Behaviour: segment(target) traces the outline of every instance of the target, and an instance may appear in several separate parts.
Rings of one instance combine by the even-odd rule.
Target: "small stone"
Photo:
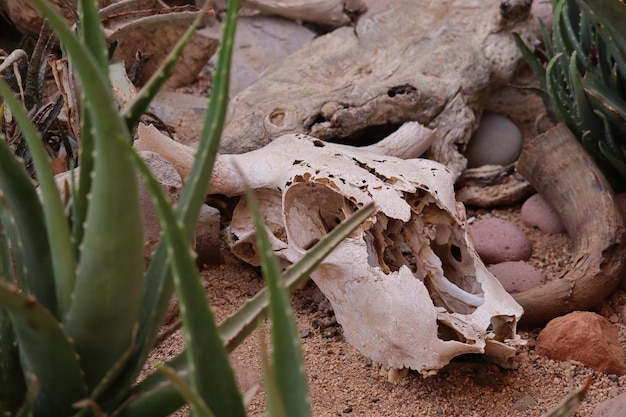
[[[304,329],[304,330],[300,332],[300,338],[306,338],[310,336],[310,329]]]
[[[516,401],[511,407],[513,410],[518,411],[525,411],[533,408],[537,406],[537,401],[530,395],[525,395],[525,396]]]
[[[353,411],[353,407],[349,406],[350,407],[346,407],[343,411],[344,414],[347,414],[352,412]]]
[[[626,360],[617,331],[604,317],[592,312],[577,311],[551,320],[540,333],[537,340],[536,353],[559,361],[575,360],[600,372],[608,374],[622,375],[626,374]]]
[[[478,220],[471,225],[470,229],[476,251],[483,261],[487,264],[496,264],[502,262],[528,260],[531,255],[532,249],[530,241],[524,232],[514,224],[506,220],[495,218],[487,218]]]
[[[522,292],[541,285],[545,284],[545,278],[542,271],[523,261],[510,261],[496,264],[489,266],[488,269],[500,282],[506,291],[512,294]]]
[[[611,399],[601,402],[595,407],[591,417],[620,417],[624,415],[623,413],[626,406],[626,392]]]
[[[547,234],[559,234],[565,232],[565,228],[560,218],[540,194],[535,194],[527,199],[521,207],[521,219],[527,226],[537,228]]]
[[[516,161],[522,149],[522,135],[519,129],[512,121],[505,117],[491,112],[485,111],[482,116],[478,127],[468,144],[465,154],[468,162],[468,168],[474,168],[486,165],[507,165]]]

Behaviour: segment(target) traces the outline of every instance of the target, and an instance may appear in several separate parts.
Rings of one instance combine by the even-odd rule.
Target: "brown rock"
[[[551,320],[541,332],[537,338],[536,353],[559,361],[575,360],[603,373],[621,375],[626,374],[625,356],[616,329],[603,317],[595,313],[578,311]]]

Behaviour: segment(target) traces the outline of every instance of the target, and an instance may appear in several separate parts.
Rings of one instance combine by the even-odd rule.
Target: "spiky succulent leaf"
[[[230,64],[238,10],[239,0],[231,0],[229,3],[222,36],[222,42],[218,51],[218,62],[214,78],[211,96],[198,146],[194,168],[186,182],[182,195],[176,207],[176,216],[183,224],[186,238],[190,241],[193,232],[210,178],[218,148],[225,117],[228,96]],[[117,385],[131,386],[153,347],[174,289],[168,264],[169,260],[165,244],[161,242],[152,257],[151,262],[145,275],[144,300],[142,306],[138,340],[140,344],[129,361],[137,365],[128,368]],[[130,105],[126,119],[130,119],[141,105],[139,101]]]
[[[107,72],[102,69],[100,61],[103,51],[96,51],[96,56],[75,36],[63,17],[45,0],[33,0],[48,20],[72,61],[74,70],[80,80],[85,96],[89,97],[88,110],[95,140],[93,177],[85,228],[71,306],[65,320],[66,331],[76,344],[88,386],[93,389],[124,353],[132,341],[140,310],[143,285],[143,265],[144,261],[141,212],[133,163],[118,142],[123,140],[130,141],[130,134],[115,104]]]
[[[15,224],[14,232],[19,251],[20,266],[17,271],[22,286],[53,314],[60,318],[63,309],[58,310],[60,305],[68,305],[74,273],[73,253],[62,205],[42,143],[28,116],[2,78],[0,76],[0,92],[22,129],[22,133],[30,148],[37,174],[41,176],[40,182],[45,210],[36,192],[31,179],[11,151],[4,139],[0,137],[0,190],[4,195],[5,203]],[[49,245],[52,240],[57,243]],[[68,294],[60,294],[68,290]]]
[[[591,19],[597,23],[596,28],[609,49],[610,54],[614,57],[615,63],[622,74],[626,74],[626,27],[624,24],[624,16],[626,16],[626,5],[623,1],[611,0],[575,0],[579,7],[585,11],[585,15],[589,15]]]
[[[626,133],[626,30],[626,3],[614,0],[552,0],[553,10],[552,37],[543,29],[548,61],[544,77],[537,65],[537,58],[530,56],[528,47],[520,45],[520,49],[550,97],[549,103],[557,118],[566,124],[594,158],[615,187],[619,190],[626,186],[626,179],[621,161],[625,161]],[[605,118],[609,123],[604,123]]]
[[[121,142],[141,173],[151,196],[163,230],[161,241],[165,242],[183,322],[183,332],[185,339],[189,373],[192,388],[216,415],[242,416],[246,415],[241,396],[235,379],[234,372],[228,361],[228,355],[217,326],[213,312],[206,297],[205,292],[183,224],[178,220],[164,192],[150,170],[127,142]]]
[[[33,375],[40,389],[35,402],[35,415],[60,416],[66,416],[73,415],[75,411],[71,408],[73,403],[88,396],[88,392],[76,352],[72,343],[68,338],[59,322],[31,296],[19,293],[16,287],[0,282],[0,304],[9,312],[12,324],[20,344],[21,359],[27,376]]]

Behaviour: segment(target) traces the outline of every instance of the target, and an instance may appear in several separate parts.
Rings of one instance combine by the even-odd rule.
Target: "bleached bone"
[[[332,144],[302,134],[289,134],[276,139],[262,149],[238,155],[220,155],[217,160],[209,193],[228,196],[242,195],[244,182],[254,189],[259,201],[274,252],[285,265],[296,263],[313,244],[360,207],[374,200],[377,212],[327,257],[311,277],[333,306],[337,320],[343,327],[346,340],[366,356],[388,368],[410,368],[426,374],[434,373],[456,356],[467,353],[486,354],[502,366],[512,367],[515,349],[503,342],[516,339],[516,325],[523,310],[488,271],[474,250],[467,228],[464,206],[454,199],[454,174],[442,164],[426,159],[405,160],[372,153],[362,149]],[[247,209],[245,199],[241,199],[233,212],[230,228],[233,253],[248,263],[260,265],[254,226]],[[153,128],[141,128],[137,147],[160,152],[174,143]],[[187,153],[187,159],[169,161],[181,169],[193,151],[178,144],[173,152],[161,154],[166,158]],[[149,142],[156,138],[162,141],[152,148]]]

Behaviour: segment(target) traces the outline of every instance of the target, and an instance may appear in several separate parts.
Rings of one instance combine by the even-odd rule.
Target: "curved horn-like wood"
[[[574,244],[573,265],[560,278],[513,296],[524,309],[524,314],[520,323],[526,325],[536,325],[543,324],[555,317],[577,310],[585,310],[595,307],[615,290],[622,280],[626,264],[626,243],[624,222],[609,183],[567,127],[560,124],[526,143],[518,162],[518,170],[546,200],[560,217]]]

